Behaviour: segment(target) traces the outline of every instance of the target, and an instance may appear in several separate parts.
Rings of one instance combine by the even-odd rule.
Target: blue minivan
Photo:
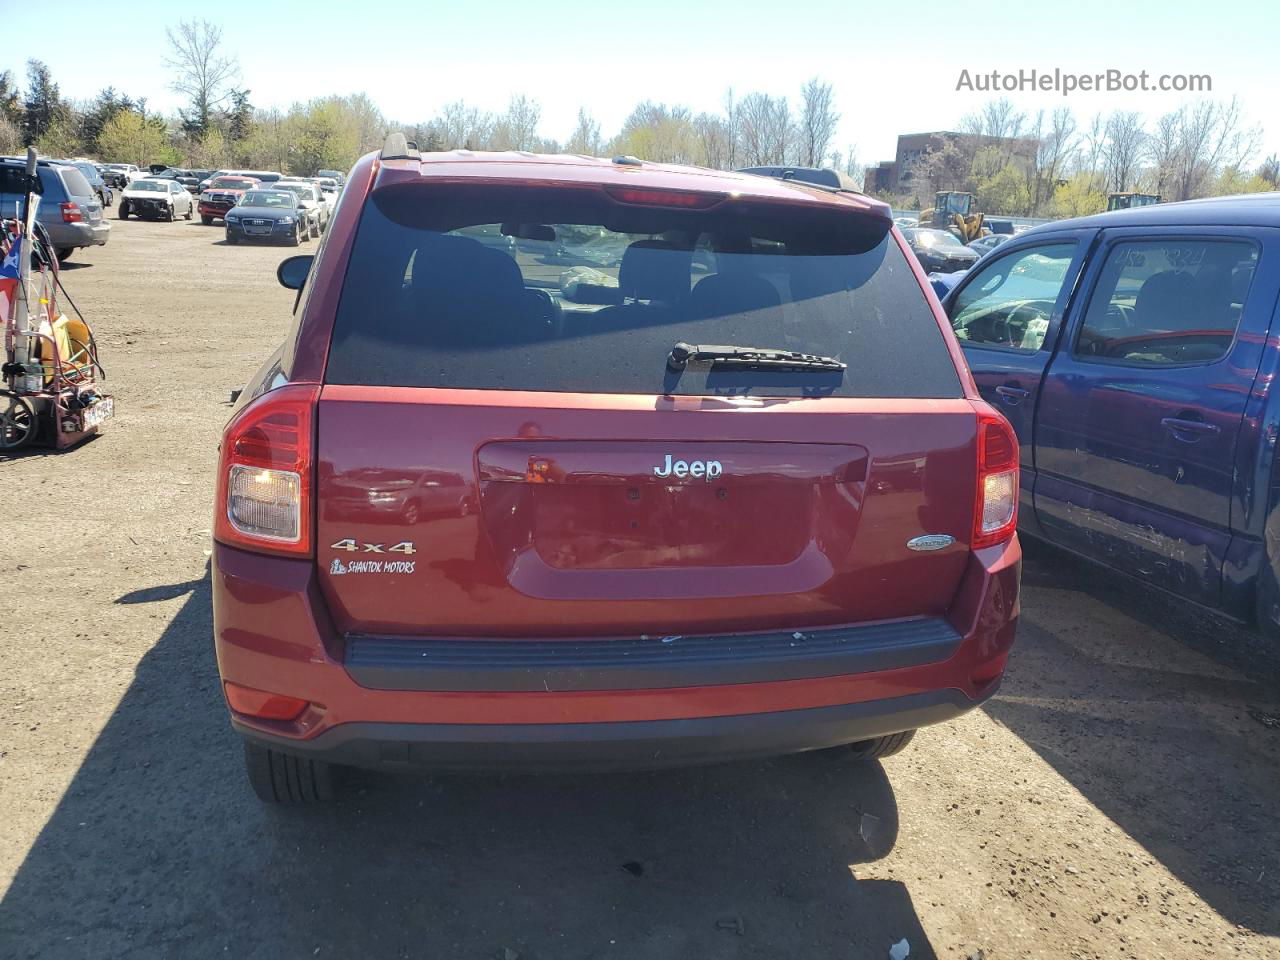
[[[1280,465],[1275,449],[1280,426],[1280,314],[1280,194],[1272,193],[1159,205],[1046,224],[1018,235],[987,255],[942,301],[983,396],[1006,414],[1020,439],[1022,473],[1019,530],[1183,597],[1259,625],[1266,634],[1280,637]]]

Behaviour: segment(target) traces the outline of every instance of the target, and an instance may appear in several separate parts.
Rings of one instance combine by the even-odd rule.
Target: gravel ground
[[[634,775],[413,779],[358,772],[330,809],[266,810],[250,796],[218,690],[212,652],[207,564],[215,445],[228,398],[284,336],[293,296],[274,282],[281,249],[223,245],[218,227],[116,221],[108,247],[77,253],[63,280],[97,329],[119,416],[102,437],[68,454],[34,453],[0,464],[7,504],[0,547],[0,957],[525,958],[884,958],[905,937],[913,958],[1280,958],[1280,835],[1273,815],[1280,775],[1276,654],[1229,624],[1178,608],[1044,548],[1029,548],[1020,636],[1001,695],[960,722],[923,731],[905,754],[863,770],[817,756]]]

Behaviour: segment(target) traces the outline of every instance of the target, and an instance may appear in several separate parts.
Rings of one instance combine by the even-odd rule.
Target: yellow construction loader
[[[976,211],[976,201],[973,195],[969,193],[950,191],[940,191],[936,193],[934,208],[923,210],[919,218],[919,226],[949,230],[966,244],[984,235],[984,214]]]

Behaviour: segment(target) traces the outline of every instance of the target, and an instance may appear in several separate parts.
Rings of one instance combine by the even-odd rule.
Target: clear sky
[[[542,135],[562,140],[571,133],[578,106],[586,106],[610,136],[641,98],[686,105],[697,111],[719,109],[725,90],[787,93],[795,103],[801,82],[815,74],[833,84],[841,120],[838,149],[854,143],[861,163],[892,158],[897,133],[950,128],[992,95],[955,90],[960,71],[1061,70],[1078,73],[1118,70],[1212,75],[1214,98],[1239,96],[1252,122],[1265,128],[1260,155],[1280,151],[1280,4],[1273,0],[1188,4],[1138,1],[922,3],[809,0],[805,3],[644,0],[597,3],[560,0],[366,0],[362,3],[292,0],[228,0],[196,5],[68,0],[0,0],[0,70],[11,69],[23,82],[27,56],[48,62],[64,96],[87,99],[108,83],[166,113],[180,102],[167,86],[164,26],[192,10],[221,25],[255,106],[280,105],[332,93],[366,92],[388,117],[408,122],[428,119],[444,103],[461,98],[485,109],[502,110],[512,92],[523,92],[542,104]],[[1132,108],[1153,116],[1176,107],[1186,96],[1172,93],[1011,94],[1017,106],[1031,111],[1069,104],[1082,121],[1097,112]]]

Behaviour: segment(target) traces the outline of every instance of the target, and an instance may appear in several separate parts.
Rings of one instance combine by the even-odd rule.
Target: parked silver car
[[[78,248],[106,244],[110,235],[111,225],[104,220],[102,205],[92,186],[80,171],[73,166],[46,159],[37,160],[38,193],[40,197],[37,218],[45,228],[59,260],[64,261]],[[0,156],[0,217],[15,217],[26,194],[25,158]]]

